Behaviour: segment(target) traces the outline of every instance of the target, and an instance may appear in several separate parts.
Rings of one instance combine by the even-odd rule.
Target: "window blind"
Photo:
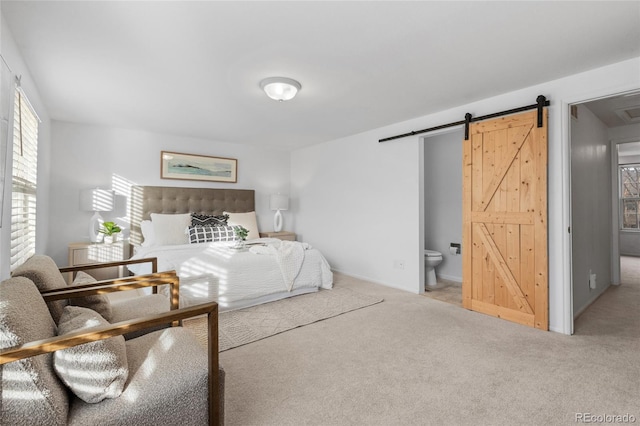
[[[36,229],[36,206],[38,119],[30,104],[22,91],[18,88],[15,93],[14,110],[12,187],[11,230],[11,243],[10,266],[11,270],[22,264],[35,253]]]

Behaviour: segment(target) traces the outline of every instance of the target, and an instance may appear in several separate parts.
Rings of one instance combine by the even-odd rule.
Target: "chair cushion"
[[[108,418],[110,424],[148,425],[171,424],[190,425],[207,424],[208,418],[208,363],[206,350],[202,347],[191,332],[181,327],[173,327],[154,332],[125,342],[129,369],[129,380],[121,396],[115,399],[106,399],[98,404],[92,404],[76,399],[71,404],[69,416],[69,424],[74,425],[98,424]]]
[[[128,370],[125,345],[125,340],[123,336],[116,336],[110,338],[87,343],[58,351],[54,353],[54,369],[63,382],[70,388],[73,393],[84,401],[90,403],[96,403],[108,398],[117,398],[122,392],[128,376]],[[58,325],[58,335],[63,335],[76,331],[109,325],[107,321],[92,309],[76,306],[67,306],[64,310]]]
[[[112,314],[112,318],[110,322],[114,323],[156,314],[170,311],[170,303],[168,297],[160,294],[151,294],[148,295],[115,301],[111,301]],[[125,339],[130,339],[144,335],[152,331],[166,328],[166,324],[157,327],[126,334]]]
[[[111,304],[108,298],[104,295],[94,295],[69,299],[69,305],[79,306],[91,309],[97,312],[102,317],[110,323],[112,320],[112,313]],[[92,276],[82,271],[78,271],[76,277],[71,285],[90,284],[98,281]]]
[[[1,397],[0,424],[9,425],[57,425],[66,423],[68,410],[68,398],[66,389],[55,374],[52,367],[52,354],[44,354],[3,365],[0,369],[1,386],[0,391]],[[47,307],[34,283],[27,278],[18,277],[0,282],[0,293],[2,297],[0,304],[0,348],[3,349],[33,341],[54,337],[56,333],[56,326]]]
[[[12,277],[25,277],[31,280],[40,291],[53,290],[59,289],[67,287],[66,283],[56,264],[49,256],[41,255],[32,255],[27,261],[12,272]],[[56,324],[57,324],[64,308],[67,304],[67,300],[60,300],[58,301],[48,302],[47,305]]]

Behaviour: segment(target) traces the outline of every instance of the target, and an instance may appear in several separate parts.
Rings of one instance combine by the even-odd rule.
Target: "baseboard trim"
[[[462,277],[449,275],[443,274],[437,274],[437,277],[442,278],[447,280],[452,281],[459,283],[461,283],[463,282]]]
[[[346,271],[341,270],[332,268],[332,272],[335,272],[346,275],[366,281],[368,281],[380,285],[404,291],[409,291],[405,288],[397,286],[368,277]]]
[[[593,296],[579,311],[574,313],[574,321],[592,305],[597,299],[603,295],[612,284],[610,284],[599,292],[599,293]]]

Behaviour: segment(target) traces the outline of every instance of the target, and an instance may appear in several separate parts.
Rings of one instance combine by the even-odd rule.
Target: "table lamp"
[[[80,206],[81,210],[94,212],[94,214],[91,218],[89,224],[89,235],[91,242],[98,242],[99,238],[99,230],[104,222],[100,212],[112,211],[114,207],[114,191],[103,189],[95,188],[82,190],[80,194]]]
[[[283,219],[281,214],[281,210],[287,210],[289,205],[289,200],[287,195],[279,194],[272,194],[270,198],[270,209],[276,211],[274,218],[274,231],[279,233],[282,229]]]

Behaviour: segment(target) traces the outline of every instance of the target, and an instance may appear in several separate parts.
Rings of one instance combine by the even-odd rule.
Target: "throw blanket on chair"
[[[299,273],[305,256],[305,250],[312,248],[309,244],[293,241],[277,241],[264,246],[255,246],[250,248],[250,252],[256,254],[269,255],[274,256],[277,263],[281,271],[287,291],[291,291],[293,287],[295,279]]]

